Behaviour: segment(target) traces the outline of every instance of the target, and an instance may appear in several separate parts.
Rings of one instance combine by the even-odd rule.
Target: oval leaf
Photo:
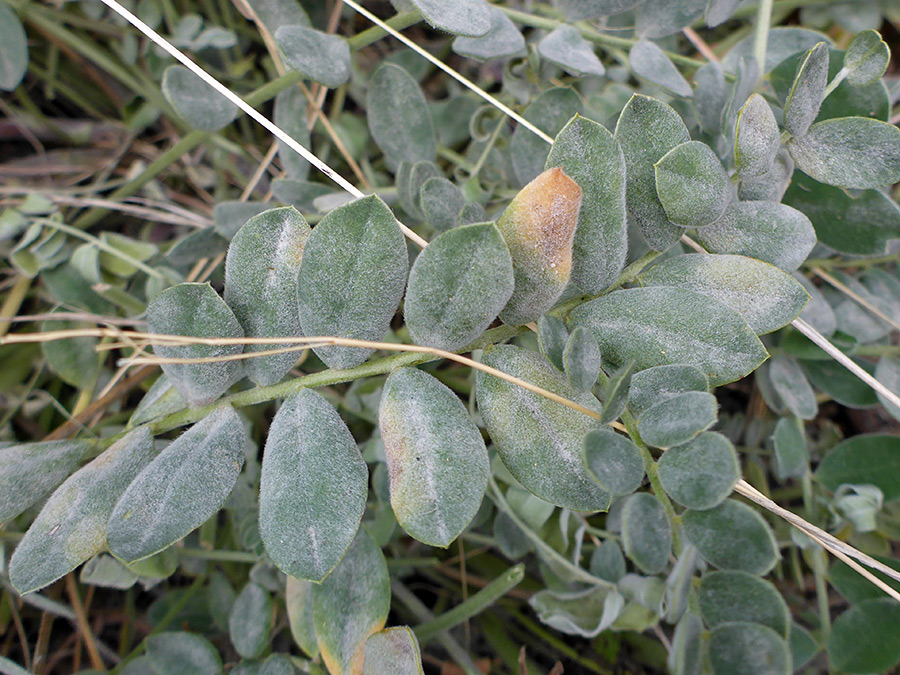
[[[592,45],[583,38],[575,27],[563,24],[553,30],[540,40],[537,47],[540,56],[550,62],[561,67],[570,74],[577,77],[588,75],[602,76],[606,73],[604,66],[595,53]]]
[[[416,80],[402,67],[389,63],[384,63],[375,71],[370,81],[366,104],[368,125],[373,138],[388,158],[395,164],[402,162],[431,161],[435,158],[436,142],[431,117],[423,94]]]
[[[774,536],[766,521],[748,505],[732,500],[728,500],[710,510],[688,510],[681,516],[685,533],[706,561],[718,568],[740,570],[759,575],[767,573],[777,563],[778,551]]]
[[[629,63],[634,74],[672,93],[682,97],[692,97],[693,90],[674,64],[664,52],[653,42],[643,39],[636,42],[631,48],[629,55]]]
[[[484,35],[490,28],[490,7],[485,0],[459,0],[449,3],[444,0],[410,0],[430,25],[453,34],[475,37]]]
[[[226,258],[224,299],[234,313],[247,337],[288,337],[301,335],[297,293],[297,280],[305,242],[310,233],[310,228],[300,213],[291,207],[268,210],[250,219],[233,237]],[[297,361],[299,352],[247,359],[245,366],[248,377],[261,386],[274,384],[282,379]],[[245,347],[247,353],[288,346],[283,344],[250,344]]]
[[[878,81],[885,72],[890,61],[891,54],[888,46],[877,31],[869,29],[858,33],[848,47],[844,59],[844,67],[847,72],[847,81],[854,86],[865,86]]]
[[[583,198],[574,240],[571,283],[585,293],[598,293],[613,283],[624,266],[627,246],[625,203],[625,162],[622,152],[609,132],[600,124],[576,115],[557,135],[547,159],[546,168],[559,167],[581,187]]]
[[[678,623],[672,639],[672,647],[669,653],[667,664],[673,675],[700,675],[703,655],[702,648],[702,641],[703,625],[700,619],[694,614],[686,613]]]
[[[714,571],[704,575],[698,589],[699,604],[704,619],[709,626],[713,628],[726,622],[741,621],[765,625],[772,629],[784,638],[788,638],[791,618],[786,602],[774,585],[750,573],[739,571]]]
[[[456,227],[438,236],[421,252],[412,267],[404,308],[407,327],[415,343],[455,352],[468,345],[485,331],[509,300],[513,292],[514,282],[513,263],[508,249],[497,227],[489,222]]]
[[[568,283],[572,269],[572,249],[582,198],[582,189],[558,167],[544,172],[519,192],[502,214],[497,225],[510,251],[515,277],[513,294],[500,314],[501,321],[518,326],[536,320],[556,303]]]
[[[717,402],[715,396],[709,393],[692,391],[668,398],[652,406],[643,413],[638,422],[637,428],[642,439],[648,444],[654,447],[666,448],[685,443],[715,423],[717,416]]]
[[[145,468],[128,487],[116,504],[109,518],[107,533],[110,549],[118,558],[130,562],[148,557],[182,538],[216,514],[231,492],[243,466],[246,435],[240,417],[229,405],[217,409],[174,441]]]
[[[183,283],[169,288],[156,295],[147,306],[147,318],[149,333],[208,338],[244,338],[243,330],[233,312],[209,284]],[[191,405],[202,405],[212,402],[228,389],[240,376],[240,366],[238,361],[199,363],[168,363],[161,366],[168,378]],[[180,345],[153,344],[155,353],[162,358],[201,358],[222,357],[240,354],[244,348],[240,344],[215,346],[202,344]]]
[[[552,137],[557,135],[573,116],[583,112],[583,104],[578,94],[570,88],[554,87],[543,92],[532,100],[524,112],[524,118]],[[516,177],[521,184],[526,184],[535,178],[543,171],[550,149],[544,140],[522,125],[517,125],[510,141],[510,156]]]
[[[3,0],[0,4],[0,89],[7,91],[13,91],[22,80],[27,69],[28,61],[28,55],[27,38],[21,22],[16,14]]]
[[[608,429],[600,429],[589,432],[584,439],[583,452],[584,462],[588,472],[602,488],[614,496],[629,495],[639,487],[644,478],[644,464],[637,446],[627,437],[616,433]]]
[[[524,55],[526,51],[525,41],[518,28],[508,16],[499,7],[490,7],[490,28],[488,32],[478,37],[459,36],[452,42],[452,49],[456,53],[469,58],[485,61],[495,59],[501,59]]]
[[[398,224],[390,209],[375,195],[359,199],[331,211],[316,226],[306,241],[299,271],[299,316],[303,332],[308,336],[330,336],[375,341],[383,340],[402,298],[408,267],[406,243]],[[363,363],[374,350],[351,347],[330,346],[316,348],[315,353],[331,368],[351,368]]]
[[[400,626],[383,630],[369,637],[366,643],[362,675],[381,675],[388,673],[395,675],[422,675],[423,671],[418,640],[412,630],[405,626]]]
[[[785,103],[784,114],[784,128],[793,136],[804,136],[818,115],[825,96],[829,65],[829,48],[825,42],[820,42],[808,52],[798,67],[794,81]]]
[[[181,65],[172,65],[165,70],[162,80],[162,92],[170,104],[191,128],[202,131],[212,132],[220,130],[232,122],[238,115],[239,109],[194,73]]]
[[[831,666],[844,672],[863,673],[888,673],[900,662],[900,606],[892,598],[879,598],[863,601],[840,615],[834,623],[828,641],[828,653]]]
[[[74,473],[54,491],[16,548],[9,564],[9,578],[14,587],[23,594],[50,584],[102,550],[106,543],[106,524],[112,510],[122,493],[155,454],[152,436],[145,427],[130,433],[118,441],[98,457]]]
[[[346,41],[339,36],[330,34],[302,25],[284,25],[275,32],[275,37],[288,65],[299,72],[306,78],[332,88],[338,87],[349,80],[351,60],[350,50]]]
[[[626,555],[646,574],[656,574],[664,570],[667,565],[672,545],[672,533],[670,524],[660,501],[650,493],[643,492],[631,495],[626,501],[622,511],[622,535]]]
[[[684,288],[713,297],[740,313],[751,329],[758,334],[770,333],[788,324],[799,315],[809,299],[809,295],[798,282],[777,267],[748,257],[729,255],[682,255],[666,259],[639,276],[638,280],[642,286],[671,286]]]
[[[663,454],[658,463],[658,473],[660,482],[669,497],[677,503],[690,509],[703,510],[716,506],[726,499],[740,477],[738,458],[730,441],[723,435],[713,432],[704,432],[685,444],[670,448]]]
[[[229,632],[232,643],[239,654],[245,658],[255,658],[259,656],[268,642],[273,612],[273,602],[267,590],[251,580],[244,588],[235,600],[229,619]]]
[[[571,385],[577,392],[587,392],[591,390],[599,377],[602,357],[596,341],[592,334],[585,328],[576,328],[569,337],[562,355],[564,370]],[[627,393],[627,382],[623,390]]]
[[[313,614],[316,636],[323,661],[332,675],[351,675],[362,671],[367,638],[383,628],[390,609],[390,580],[386,563],[381,550],[365,529],[360,529],[339,565],[321,584],[313,588]]]
[[[737,312],[714,299],[683,289],[664,287],[653,287],[615,291],[578,307],[569,314],[569,326],[586,326],[593,331],[605,359],[615,364],[621,364],[633,359],[637,370],[670,363],[695,365],[709,377],[711,383],[717,386],[741,378],[759,366],[768,357],[765,349]]]
[[[780,145],[780,134],[777,122],[770,106],[760,94],[753,94],[739,111],[735,133],[735,165],[742,178],[752,178],[761,176],[770,170]]]
[[[870,434],[857,436],[843,441],[832,448],[821,462],[814,475],[815,480],[834,493],[842,484],[868,484],[877,486],[883,493],[885,501],[889,502],[900,497],[900,438],[889,435]]]
[[[265,447],[260,485],[260,533],[268,554],[279,569],[293,577],[321,581],[338,563],[357,532],[365,506],[368,481],[368,471],[351,433],[332,405],[322,396],[309,389],[302,389],[285,400],[272,422]]]
[[[401,368],[392,372],[385,383],[379,410],[379,426],[389,469],[391,505],[401,527],[414,538],[432,546],[447,547],[466,527],[479,509],[488,483],[490,464],[484,441],[462,402],[450,389],[431,376],[415,368]]]
[[[581,458],[583,436],[598,426],[597,421],[575,410],[537,395],[513,384],[479,371],[477,375],[477,399],[487,430],[497,447],[503,463],[524,487],[545,501],[577,511],[600,511],[608,508],[610,496],[589,477]],[[588,408],[596,410],[600,405],[590,393],[579,394],[573,390],[562,373],[556,370],[538,354],[514,346],[498,346],[485,351],[483,360],[485,364],[553,392]]]
[[[715,221],[723,214],[731,195],[730,183],[724,168],[715,153],[704,142],[690,141],[674,148],[664,155],[655,165],[657,194],[669,220],[683,227],[702,227]]]
[[[0,449],[0,523],[12,519],[48,495],[79,466],[81,459],[93,445],[87,441],[57,440],[13,445]]]
[[[709,657],[714,673],[725,675],[788,675],[792,672],[790,652],[786,641],[770,628],[759,624],[744,622],[730,622],[712,629],[709,640]]]
[[[274,123],[304,147],[310,147],[310,133],[307,123],[307,111],[308,101],[299,87],[288,87],[276,96],[274,106]],[[278,158],[288,178],[303,182],[308,178],[311,166],[309,162],[282,141],[278,139]],[[238,209],[242,217],[237,220],[242,224],[249,217],[265,210],[265,205],[236,202],[232,208]],[[320,184],[307,184],[319,190],[324,187]],[[220,202],[214,209],[219,210],[224,203]],[[221,234],[222,230],[217,220],[216,226]],[[277,179],[273,184],[273,191],[278,183]],[[253,207],[255,212],[247,213]]]
[[[148,637],[145,642],[147,657],[154,672],[170,675],[219,675],[222,671],[222,661],[215,647],[206,639],[198,635],[185,632],[162,632]]]
[[[694,366],[676,364],[659,366],[646,369],[634,374],[631,380],[629,392],[628,406],[634,416],[639,418],[646,410],[660,402],[689,391],[698,391],[705,392],[709,390],[709,383],[705,374]]]
[[[900,181],[900,127],[878,120],[859,117],[846,117],[826,120],[813,124],[806,135],[792,140],[789,144],[790,152],[799,169],[819,182],[844,188],[875,188],[892,184]]]

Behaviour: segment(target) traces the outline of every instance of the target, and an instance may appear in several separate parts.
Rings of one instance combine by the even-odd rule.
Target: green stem
[[[413,630],[422,646],[443,632],[460,624],[474,616],[493,604],[510,590],[519,584],[524,577],[524,564],[519,564],[512,567],[477,593],[462,603],[432,620],[421,624]]]
[[[828,84],[825,91],[823,99],[828,97],[835,89],[837,89],[847,76],[848,72],[846,68],[842,68]]]
[[[536,533],[518,516],[505,499],[493,476],[490,476],[489,481],[492,498],[499,510],[505,513],[522,531],[532,542],[541,556],[567,569],[575,578],[585,583],[610,589],[615,589],[615,585],[592,574],[570,561],[544,541],[542,537]]]
[[[768,37],[772,16],[773,0],[760,0],[757,13],[753,46],[753,53],[759,68],[759,77],[762,78],[765,71]]]
[[[648,447],[639,434],[636,427],[636,420],[627,408],[622,414],[621,419],[626,428],[628,434],[638,448],[644,462],[645,470],[655,495],[662,505],[669,521],[673,537],[673,546],[676,556],[681,554],[682,548],[679,520],[672,503],[662,487],[659,480],[657,464],[653,458]]]

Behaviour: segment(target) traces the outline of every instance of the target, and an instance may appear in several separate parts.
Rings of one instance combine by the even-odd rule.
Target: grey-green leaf
[[[373,195],[353,201],[330,212],[313,230],[306,242],[299,270],[299,317],[303,332],[308,336],[330,336],[375,341],[383,340],[402,297],[408,268],[406,243],[398,223],[389,208],[377,196]],[[316,354],[331,368],[349,368],[359,365],[367,359],[373,350],[350,347],[331,346],[315,348]]]
[[[681,364],[655,366],[635,373],[631,380],[628,404],[630,410],[638,419],[648,409],[659,402],[689,391],[696,391],[707,392],[709,388],[709,383],[705,374],[695,366]]]
[[[709,510],[688,510],[682,516],[682,522],[686,536],[697,548],[703,558],[712,565],[721,569],[741,570],[758,575],[763,575],[773,568],[778,558],[778,550],[772,530],[763,518],[750,507],[742,503],[730,499]]]
[[[365,506],[368,481],[368,471],[351,433],[332,405],[320,395],[310,389],[302,389],[285,400],[271,424],[264,453],[260,486],[260,532],[268,555],[283,572],[298,578],[320,581],[338,564],[357,532]]]
[[[602,412],[601,423],[609,423],[619,418],[623,412],[627,404],[632,373],[634,369],[634,363],[630,361],[621,366],[609,376],[600,393],[600,397],[604,407]]]
[[[128,485],[155,455],[152,436],[146,428],[140,428],[123,437],[98,457],[74,473],[54,491],[15,550],[9,564],[9,578],[14,587],[23,594],[47,585],[71,571],[80,564],[103,549],[106,543],[106,523],[117,500]]]
[[[845,672],[864,673],[888,673],[900,662],[900,608],[895,600],[884,597],[876,599],[864,600],[840,615],[834,623],[828,641],[828,654],[832,667]]]
[[[228,249],[225,272],[225,300],[234,313],[248,338],[302,336],[298,309],[297,280],[304,248],[310,229],[302,215],[292,207],[269,210],[250,219],[234,236]],[[248,377],[261,386],[275,384],[283,378],[297,360],[299,351],[284,354],[248,359],[245,366]],[[247,353],[288,346],[283,344],[250,344],[245,347]]]
[[[799,66],[785,104],[783,125],[792,136],[803,136],[817,117],[825,95],[828,76],[829,60],[829,47],[825,42],[821,42],[809,51]]]
[[[390,609],[390,580],[386,563],[382,552],[373,539],[364,529],[360,529],[339,565],[321,584],[313,588],[313,617],[320,653],[328,671],[334,675],[349,675],[362,672],[367,638],[383,628]]]
[[[723,214],[731,196],[731,186],[726,172],[719,159],[708,145],[698,141],[689,141],[674,148],[664,155],[655,165],[657,195],[669,220],[683,227],[701,227],[714,222]]]
[[[875,375],[876,379],[885,385],[887,388],[895,393],[900,393],[900,360],[889,355],[885,355],[879,358],[876,368]],[[900,421],[900,408],[880,392],[876,392],[879,400],[887,412],[896,420]]]
[[[713,628],[726,622],[743,621],[765,625],[777,632],[782,637],[787,638],[790,630],[790,614],[786,602],[773,584],[747,572],[731,570],[709,572],[702,577],[698,592],[699,604],[703,617],[708,625]]]
[[[525,41],[518,28],[506,14],[498,7],[490,7],[490,28],[488,32],[478,37],[470,37],[461,35],[453,40],[452,47],[454,52],[466,57],[484,61],[495,59],[501,59],[524,55],[526,51]]]
[[[654,43],[648,40],[642,39],[633,45],[629,53],[629,64],[636,75],[672,93],[682,97],[692,97],[693,90],[674,64],[664,52]]]
[[[777,122],[770,106],[760,94],[753,94],[738,112],[735,134],[735,165],[742,179],[764,176],[770,169],[780,146],[780,134]]]
[[[451,3],[445,0],[410,0],[430,25],[453,34],[474,37],[483,36],[490,28],[490,5],[484,0],[459,0]]]
[[[16,14],[4,0],[0,0],[0,89],[7,91],[13,91],[22,80],[26,72],[29,58],[26,35],[21,22]]]
[[[429,374],[414,368],[401,368],[392,372],[385,383],[379,410],[379,425],[390,476],[391,505],[401,527],[414,538],[432,546],[447,547],[466,527],[479,509],[488,483],[490,464],[484,441],[462,402],[450,389]]]
[[[490,223],[479,223],[455,228],[439,235],[420,253],[411,269],[404,310],[407,327],[415,343],[452,351],[463,348],[482,334],[494,320],[512,295],[514,284],[513,264],[509,251],[497,227]]]
[[[419,189],[419,205],[425,220],[438,232],[443,232],[459,225],[459,213],[466,204],[464,193],[451,181],[442,177],[431,177],[426,180]]]
[[[806,135],[790,140],[789,148],[798,168],[819,182],[844,188],[875,188],[892,184],[900,181],[900,127],[874,119],[858,117],[845,117],[826,120],[813,124]]]
[[[663,251],[671,247],[683,233],[680,227],[670,221],[660,202],[657,194],[654,164],[668,152],[677,146],[690,140],[690,135],[681,117],[671,106],[652,98],[635,94],[621,112],[615,131],[615,138],[624,153],[627,178],[626,202],[629,217],[637,224],[648,243],[654,250]]]
[[[272,621],[273,603],[268,591],[257,583],[250,581],[236,598],[229,619],[229,631],[232,643],[239,654],[245,658],[256,658],[261,654],[268,641]]]
[[[435,157],[436,143],[432,121],[424,96],[416,80],[402,67],[389,63],[382,63],[371,77],[366,101],[368,125],[374,140],[390,160],[397,164],[401,161],[431,161]]]
[[[209,284],[183,283],[164,290],[153,298],[147,308],[147,320],[149,332],[158,334],[208,338],[244,338],[243,330],[233,312]],[[191,405],[202,405],[212,402],[228,389],[240,376],[241,368],[237,360],[199,363],[168,363],[161,366],[168,378]],[[208,345],[200,344],[176,345],[154,344],[154,352],[162,358],[201,358],[222,357],[241,354],[243,345]]]
[[[792,671],[790,651],[785,640],[769,627],[747,622],[728,622],[715,627],[710,634],[709,643],[709,656],[714,675],[789,675]]]
[[[725,436],[714,432],[704,432],[685,444],[670,448],[664,452],[658,463],[659,479],[664,489],[671,499],[681,505],[691,509],[704,510],[716,506],[727,498],[740,476],[739,463],[733,446]]]
[[[310,133],[307,123],[307,110],[308,102],[299,87],[290,87],[276,95],[274,107],[274,122],[305,148],[310,146]],[[288,178],[304,182],[308,177],[310,172],[310,165],[308,161],[279,139],[277,154]],[[243,205],[242,209],[247,209],[252,206],[261,207],[257,212],[265,210],[265,205],[252,204],[237,202]],[[241,222],[256,214],[251,212]],[[220,227],[217,220],[217,227],[224,236]],[[322,185],[318,184],[321,190]],[[216,210],[221,206],[217,205]]]
[[[622,496],[631,494],[640,486],[644,476],[644,465],[637,446],[627,437],[608,429],[598,429],[590,432],[584,437],[583,452],[584,462],[588,472],[600,486],[614,496]]]
[[[546,35],[538,44],[538,53],[546,60],[559,66],[576,77],[587,75],[604,76],[605,68],[591,46],[572,25],[562,24]]]
[[[686,443],[716,422],[717,416],[717,400],[711,393],[691,391],[664,400],[652,406],[644,412],[638,421],[638,431],[642,439],[651,446],[665,448]]]
[[[312,591],[314,583],[288,575],[286,579],[285,596],[285,603],[291,634],[295,642],[305,654],[311,658],[315,658],[318,654],[318,646],[314,630],[314,625],[312,613]]]
[[[815,480],[832,492],[837,491],[841,484],[871,484],[881,489],[886,503],[900,497],[900,438],[886,434],[868,434],[854,437],[843,441],[831,449],[820,463],[814,475]]]
[[[712,298],[685,289],[665,287],[650,287],[616,291],[579,306],[570,313],[569,326],[586,326],[593,331],[605,360],[619,366],[633,358],[637,370],[668,364],[687,364],[696,366],[708,376],[712,384],[719,385],[739,379],[758,367],[767,357],[764,347],[737,312]]]
[[[803,287],[789,275],[772,265],[748,257],[731,255],[682,255],[669,258],[652,267],[637,278],[642,286],[671,286],[689,289],[715,298],[739,312],[752,330],[758,334],[770,333],[788,324],[800,314],[810,297]]]
[[[524,118],[552,137],[556,136],[574,115],[583,113],[583,104],[578,94],[572,88],[554,87],[543,92],[535,98],[524,111]],[[520,184],[527,184],[542,172],[550,149],[544,140],[522,125],[517,125],[510,141],[510,154],[514,172]]]
[[[170,675],[219,675],[222,671],[222,662],[217,650],[207,639],[199,635],[185,632],[164,632],[151,635],[145,641],[147,657],[154,672]]]
[[[246,435],[240,416],[229,406],[222,406],[194,425],[166,448],[132,481],[113,509],[107,525],[107,534],[110,550],[120,559],[130,562],[148,557],[182,538],[216,514],[232,490],[243,465]]]
[[[405,626],[400,626],[386,629],[370,636],[366,643],[362,675],[381,675],[388,673],[395,675],[422,675],[423,671],[418,640],[412,630]]]
[[[844,67],[847,73],[847,81],[854,86],[865,86],[878,81],[884,73],[890,61],[891,56],[889,47],[878,32],[870,29],[858,33],[848,47],[844,59]]]
[[[818,407],[815,398],[815,394],[802,369],[794,358],[786,355],[779,355],[770,361],[768,373],[771,384],[788,410],[801,419],[812,420],[816,415]]]
[[[796,270],[809,254],[816,242],[816,233],[809,219],[805,214],[785,204],[763,201],[732,202],[721,219],[713,224],[698,231],[698,238],[706,249],[714,253],[743,255],[767,262],[789,272]]]
[[[89,389],[94,387],[100,372],[101,365],[95,348],[99,339],[92,337],[78,337],[42,343],[41,349],[51,369],[64,381],[80,389]],[[68,330],[88,327],[83,323],[71,321],[46,321],[41,324],[41,331]]]
[[[809,456],[806,447],[805,435],[802,429],[802,422],[783,416],[776,425],[773,435],[773,442],[775,454],[775,474],[781,480],[785,480],[790,477],[800,478],[809,470]]]
[[[545,313],[538,321],[538,339],[541,352],[559,371],[564,371],[564,354],[569,338],[569,334],[562,320]]]
[[[12,445],[0,449],[0,523],[12,519],[49,494],[78,467],[81,459],[93,445],[89,441],[57,440]]]
[[[532,596],[529,603],[537,614],[541,622],[565,634],[592,638],[611,626],[621,611],[625,600],[616,590],[600,586],[596,586],[585,590],[568,591],[540,590]]]
[[[577,115],[556,135],[545,168],[559,167],[582,188],[582,203],[574,239],[571,284],[586,293],[598,293],[613,283],[624,266],[627,247],[625,202],[626,166],[622,152],[611,134],[602,125]]]
[[[576,328],[569,337],[562,355],[563,366],[571,386],[578,392],[589,392],[597,381],[601,366],[601,354],[596,340],[588,330],[583,328]]]
[[[332,88],[338,87],[348,81],[350,74],[351,58],[349,46],[342,37],[320,31],[301,25],[284,25],[275,32],[275,38],[289,66],[301,73],[304,77]]]
[[[664,570],[667,564],[672,545],[672,534],[671,527],[663,507],[659,500],[650,493],[642,492],[631,495],[625,503],[622,513],[622,535],[626,555],[645,573],[649,575],[656,574]]]
[[[503,463],[523,486],[537,496],[556,505],[579,511],[598,511],[607,509],[611,497],[590,478],[581,459],[583,437],[598,426],[598,421],[579,412],[495,377],[479,372],[477,376],[477,399],[487,430],[496,445]],[[485,364],[548,390],[593,410],[599,409],[599,402],[589,393],[578,393],[572,389],[565,377],[538,354],[513,346],[503,345],[487,349],[482,360]]]
[[[703,654],[702,649],[702,641],[703,625],[701,621],[695,614],[687,613],[678,621],[672,640],[672,646],[666,663],[673,675],[700,675]]]
[[[164,96],[183,119],[194,129],[211,132],[217,131],[228,125],[237,117],[239,110],[234,104],[212,88],[198,76],[183,66],[179,65],[172,65],[164,71],[161,88]]]

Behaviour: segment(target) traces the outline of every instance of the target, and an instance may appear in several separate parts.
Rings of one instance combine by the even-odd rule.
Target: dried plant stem
[[[811,268],[811,271],[829,284],[849,297],[859,304],[871,313],[887,323],[897,330],[900,330],[900,322],[889,316],[869,301],[857,293],[830,274],[816,266]]]
[[[87,650],[91,663],[92,668],[101,671],[106,671],[105,665],[100,655],[97,645],[86,616],[85,612],[77,587],[74,575],[70,573],[65,576],[66,589],[76,617],[76,623]]]

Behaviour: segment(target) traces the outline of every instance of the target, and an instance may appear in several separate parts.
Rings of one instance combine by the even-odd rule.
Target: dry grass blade
[[[814,267],[810,270],[829,284],[849,297],[866,309],[868,311],[898,330],[900,330],[900,322],[889,316],[869,301],[857,293],[834,277],[818,267]]]

